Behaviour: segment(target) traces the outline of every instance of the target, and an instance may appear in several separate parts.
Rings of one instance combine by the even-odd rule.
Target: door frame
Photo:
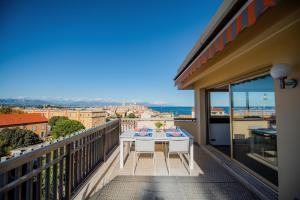
[[[225,154],[228,156],[232,159],[233,157],[233,151],[232,131],[232,127],[231,104],[231,100],[230,91],[231,93],[230,87],[231,89],[230,84],[224,84],[220,86],[220,84],[218,87],[222,87],[226,86],[229,88],[227,89],[220,89],[211,87],[207,89],[205,89],[205,103],[206,109],[205,107],[206,117],[206,144],[213,146],[214,145],[211,145],[209,138],[210,133],[209,133],[210,115],[210,100],[211,100],[210,96],[210,92],[228,92],[229,96],[229,121],[230,131],[229,135],[230,143],[230,155]]]

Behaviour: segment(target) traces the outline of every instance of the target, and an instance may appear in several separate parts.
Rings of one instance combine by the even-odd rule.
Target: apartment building
[[[47,136],[48,132],[48,119],[42,115],[38,113],[25,113],[23,114],[0,114],[0,130],[4,129],[5,128],[18,128],[30,130],[34,132],[40,136],[41,137]]]
[[[279,199],[300,199],[300,171],[299,150],[300,88],[297,82],[300,76],[300,1],[286,0],[282,1],[268,0],[258,0],[238,1],[230,0],[223,3],[180,67],[174,80],[180,90],[194,90],[195,112],[197,127],[195,137],[199,144],[208,144],[225,153],[231,159],[252,175],[270,187],[279,194]],[[225,101],[223,106],[229,107],[230,116],[217,117],[209,111],[220,98]]]
[[[82,123],[85,127],[86,128],[92,128],[104,124],[106,121],[107,116],[105,111],[87,110],[88,109],[83,110],[75,109],[26,109],[25,112],[30,113],[41,113],[45,118],[50,119],[55,116],[63,116],[68,118],[69,119],[78,121]]]

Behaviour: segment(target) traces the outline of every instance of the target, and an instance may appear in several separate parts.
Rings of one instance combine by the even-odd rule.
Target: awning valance
[[[181,74],[175,81],[176,85],[181,88],[183,84],[190,76],[194,74],[196,70],[214,56],[217,52],[222,51],[227,44],[232,41],[246,28],[251,26],[256,23],[257,19],[269,8],[275,5],[275,0],[253,0],[248,2],[222,30],[196,58]]]

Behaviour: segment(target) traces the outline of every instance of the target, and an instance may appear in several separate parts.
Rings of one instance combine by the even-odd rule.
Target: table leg
[[[123,139],[120,139],[120,168],[123,168],[124,164],[123,161],[124,163],[124,143]]]
[[[189,163],[191,171],[194,167],[194,149],[193,140],[190,140],[190,163]]]

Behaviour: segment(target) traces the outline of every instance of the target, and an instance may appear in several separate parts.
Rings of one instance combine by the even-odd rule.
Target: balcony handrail
[[[122,121],[126,120],[129,121],[174,121],[179,120],[192,121],[196,121],[196,118],[178,118],[174,117],[176,118],[121,118]]]
[[[129,129],[133,129],[138,127],[138,123],[141,122],[176,122],[190,122],[194,123],[196,122],[196,118],[121,118],[121,130],[124,131],[128,130]]]
[[[122,120],[135,121],[174,121],[174,118],[121,118]]]
[[[121,131],[120,120],[113,120],[101,126],[76,132],[64,138],[61,138],[48,145],[2,162],[0,164],[0,198],[9,199],[23,199],[23,194],[26,196],[25,199],[33,199],[34,194],[37,200],[41,198],[42,190],[44,190],[45,199],[49,199],[51,194],[54,199],[59,198],[71,199],[73,193],[92,172],[99,164],[106,160],[106,156],[119,144],[119,136]],[[42,185],[43,181],[45,181],[45,185]],[[50,178],[50,170],[52,176]],[[35,191],[33,192],[33,187]]]
[[[195,122],[196,120],[196,118],[174,118],[174,121],[188,121]]]
[[[103,129],[119,121],[120,120],[114,120],[109,122],[108,122],[100,126],[88,129],[84,129],[73,133],[65,137],[60,138],[56,142],[55,140],[47,145],[42,147],[23,154],[12,158],[1,162],[0,165],[0,173],[2,173],[11,169],[15,166],[25,164],[28,159],[41,156],[54,150],[69,144],[75,141],[83,138],[87,136],[96,131],[102,130]]]

